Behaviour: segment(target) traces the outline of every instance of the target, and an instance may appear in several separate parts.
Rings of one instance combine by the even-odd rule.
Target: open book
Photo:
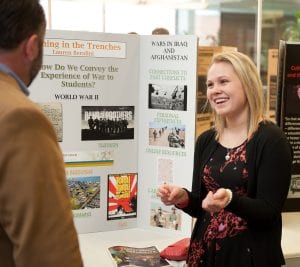
[[[160,257],[159,250],[154,246],[138,248],[136,247],[131,247],[119,245],[117,246],[109,247],[108,250],[115,264],[115,266],[119,267],[123,266],[132,267],[138,266],[143,267],[153,267],[168,266],[172,266],[168,261]]]

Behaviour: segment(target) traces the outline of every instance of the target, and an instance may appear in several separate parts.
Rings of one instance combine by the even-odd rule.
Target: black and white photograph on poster
[[[158,182],[159,184],[166,183],[172,183],[173,181],[173,161],[172,159],[164,158],[158,158]]]
[[[49,102],[47,103],[37,103],[43,112],[51,122],[53,126],[56,133],[58,143],[63,141],[63,110],[62,103],[58,102]]]
[[[100,176],[91,176],[87,177],[67,177],[67,186],[69,193],[72,210],[91,209],[100,208]]]
[[[185,127],[184,125],[172,124],[168,124],[152,122],[150,123],[149,124],[149,145],[156,146],[161,146],[177,148],[185,148]]]
[[[182,217],[181,211],[176,208],[173,206],[167,206],[160,204],[162,203],[151,202],[150,213],[150,225],[156,227],[171,229],[176,230],[181,230],[181,215]]]
[[[289,196],[291,198],[300,198],[300,175],[292,175],[291,180]]]
[[[81,139],[82,141],[89,140],[111,140],[130,139],[134,139],[134,106],[82,106],[82,131]]]
[[[148,105],[149,109],[162,109],[171,110],[186,111],[187,109],[187,86],[185,85],[176,85],[156,84],[149,84],[148,90],[149,89],[148,95],[149,93]]]

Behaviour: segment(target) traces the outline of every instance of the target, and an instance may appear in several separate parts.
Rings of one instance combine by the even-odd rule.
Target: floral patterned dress
[[[198,266],[205,267],[217,267],[221,266],[236,267],[244,267],[251,266],[251,263],[239,262],[241,260],[249,259],[250,255],[247,257],[241,254],[249,254],[250,250],[248,247],[246,236],[247,230],[247,224],[245,220],[226,210],[222,210],[221,212],[215,213],[206,212],[197,229],[196,234],[191,243],[188,261],[188,267],[194,267]],[[202,183],[206,190],[214,192],[219,188],[223,187],[231,189],[236,194],[241,195],[245,195],[247,191],[248,172],[246,168],[246,141],[243,144],[235,148],[229,150],[219,144],[216,150],[204,168],[202,179]]]

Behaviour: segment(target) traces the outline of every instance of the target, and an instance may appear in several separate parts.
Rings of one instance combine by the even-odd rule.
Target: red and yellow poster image
[[[133,218],[137,216],[137,173],[126,173],[124,174],[108,174],[108,198],[107,219],[110,220],[129,218]]]

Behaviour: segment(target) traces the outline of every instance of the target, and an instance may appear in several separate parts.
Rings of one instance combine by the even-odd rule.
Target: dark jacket
[[[254,267],[267,267],[280,266],[284,264],[284,259],[281,246],[282,223],[281,212],[288,193],[291,176],[292,152],[291,148],[284,134],[281,129],[271,122],[261,123],[259,128],[246,146],[246,155],[248,175],[248,187],[246,196],[239,196],[233,193],[232,202],[225,208],[229,211],[246,220],[248,225],[248,233],[249,243],[252,253]],[[201,221],[203,211],[201,204],[207,193],[204,187],[201,186],[201,180],[203,168],[216,148],[215,131],[211,129],[201,134],[197,141],[195,148],[193,177],[192,192],[188,192],[190,200],[188,206],[182,210]],[[198,223],[196,222],[194,233]]]

